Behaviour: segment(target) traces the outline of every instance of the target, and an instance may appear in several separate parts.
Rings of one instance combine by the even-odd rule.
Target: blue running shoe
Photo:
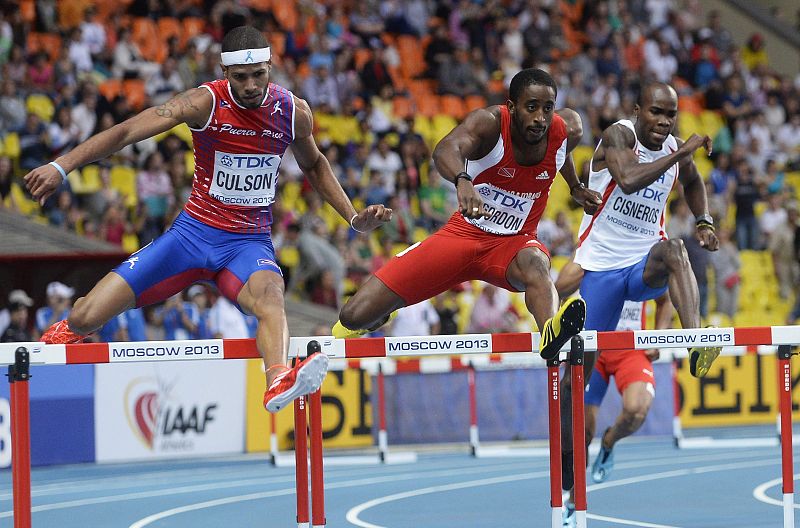
[[[571,503],[565,502],[562,511],[562,528],[576,528],[576,521],[577,523],[575,505]]]
[[[613,468],[614,462],[613,446],[611,449],[606,449],[601,442],[600,450],[594,462],[591,475],[593,482],[600,483],[607,480]]]

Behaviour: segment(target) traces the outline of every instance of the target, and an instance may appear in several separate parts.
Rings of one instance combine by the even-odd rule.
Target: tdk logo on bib
[[[483,197],[485,211],[490,214],[489,218],[465,219],[466,221],[487,232],[497,234],[514,234],[520,232],[531,210],[536,199],[541,196],[541,192],[533,193],[527,193],[523,195],[504,190],[489,184],[480,184],[475,186],[476,191]]]
[[[269,205],[273,202],[277,185],[277,174],[280,163],[280,156],[259,154],[235,154],[216,151],[213,175],[209,191],[209,195],[223,203],[248,207],[263,207]]]

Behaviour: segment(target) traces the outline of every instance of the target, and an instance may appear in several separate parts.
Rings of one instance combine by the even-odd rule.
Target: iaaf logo
[[[216,402],[203,405],[185,405],[170,395],[178,380],[168,383],[160,379],[138,378],[129,383],[124,396],[124,405],[127,421],[132,431],[148,450],[186,450],[192,447],[190,435],[195,437],[204,434],[208,425],[215,420]]]

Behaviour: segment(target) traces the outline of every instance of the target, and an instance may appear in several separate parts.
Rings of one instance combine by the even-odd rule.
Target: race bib
[[[281,161],[281,156],[270,154],[234,154],[217,151],[215,156],[213,176],[209,191],[209,195],[223,203],[232,205],[248,207],[264,207],[269,205],[274,201],[277,184],[278,169]]]
[[[484,183],[475,185],[475,189],[484,201],[484,210],[490,214],[490,218],[464,219],[469,223],[489,233],[505,235],[515,234],[520,232],[537,198],[541,197],[541,192],[520,194],[501,189],[491,184]]]

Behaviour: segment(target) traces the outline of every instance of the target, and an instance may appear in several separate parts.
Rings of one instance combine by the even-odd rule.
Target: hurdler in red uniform
[[[549,253],[536,237],[538,223],[545,209],[551,185],[560,170],[575,200],[590,211],[601,203],[599,194],[584,188],[578,180],[570,154],[582,137],[580,117],[571,109],[554,110],[557,86],[548,73],[537,69],[527,69],[518,73],[511,82],[507,104],[475,111],[441,141],[434,151],[434,161],[440,174],[457,187],[459,209],[441,229],[425,240],[400,253],[376,273],[345,305],[333,332],[338,337],[357,335],[382,324],[393,310],[432,297],[466,280],[483,280],[512,291],[525,291],[526,305],[542,330],[541,355],[552,359],[569,338],[582,330],[586,309],[581,299],[570,299],[558,311],[558,298],[549,274]]]

